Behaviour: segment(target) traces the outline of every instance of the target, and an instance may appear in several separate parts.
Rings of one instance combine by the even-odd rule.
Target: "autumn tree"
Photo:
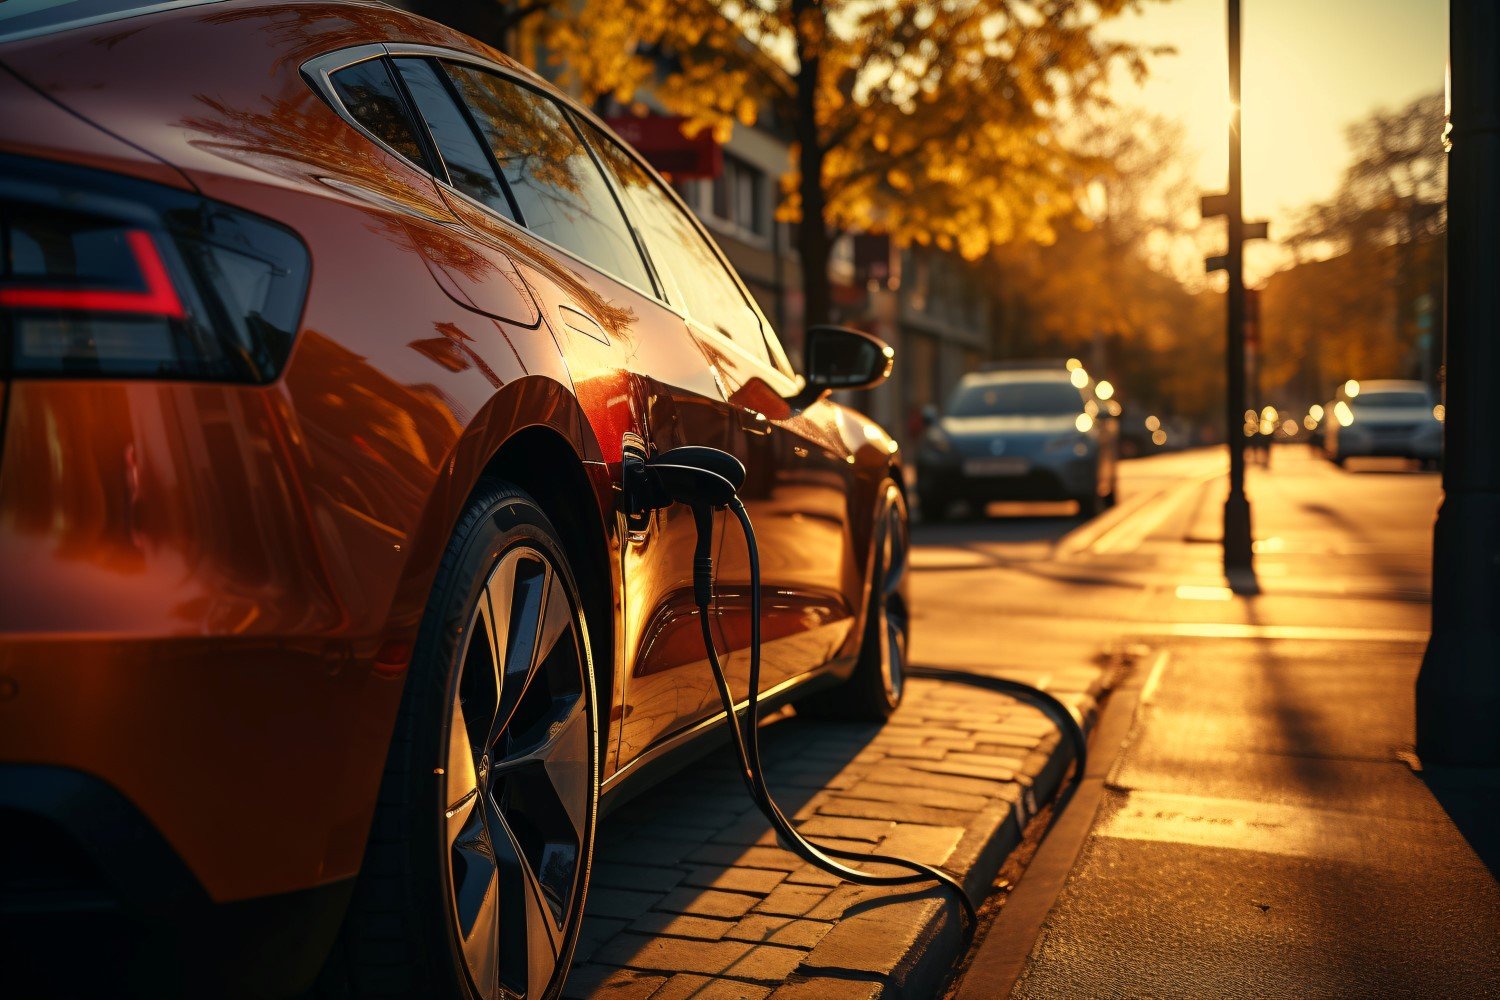
[[[899,244],[932,244],[976,260],[1001,243],[1052,241],[1058,222],[1075,212],[1078,182],[1096,166],[1061,142],[1058,123],[1104,101],[1104,88],[1115,66],[1142,77],[1147,52],[1099,37],[1100,23],[1140,6],[1145,0],[889,0],[877,3],[848,0],[639,0],[587,0],[539,11],[536,34],[565,77],[588,97],[611,94],[627,104],[648,88],[664,107],[689,119],[691,128],[712,128],[721,136],[767,112],[791,129],[796,149],[778,217],[797,222],[807,323],[827,321],[830,303],[827,261],[838,230],[886,232]]]
[[[1269,279],[1264,298],[1267,376],[1271,384],[1284,383],[1316,399],[1334,383],[1352,376],[1435,375],[1438,355],[1443,241],[1445,227],[1446,159],[1442,139],[1444,118],[1442,94],[1426,95],[1395,111],[1378,111],[1347,128],[1351,161],[1332,199],[1307,207],[1288,241],[1296,264]]]
[[[1294,248],[1322,256],[1361,248],[1411,243],[1442,231],[1445,224],[1446,158],[1443,146],[1444,106],[1441,92],[1422,96],[1396,111],[1378,111],[1346,128],[1346,136],[1352,159],[1333,198],[1307,208],[1290,243]]]
[[[1002,352],[1011,356],[1079,356],[1091,371],[1117,381],[1124,400],[1161,412],[1205,416],[1216,403],[1222,316],[1200,277],[1187,272],[1194,264],[1202,275],[1191,169],[1181,125],[1133,108],[1112,108],[1072,124],[1066,132],[1067,143],[1096,167],[1091,179],[1081,178],[1080,212],[1069,224],[1057,226],[1056,240],[1048,244],[1013,243],[997,248],[992,257],[1002,306]]]

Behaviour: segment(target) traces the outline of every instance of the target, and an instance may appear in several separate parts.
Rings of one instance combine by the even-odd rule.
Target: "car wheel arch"
[[[619,592],[617,547],[610,511],[602,507],[588,468],[567,439],[550,425],[532,425],[515,432],[491,455],[481,478],[499,479],[528,493],[552,521],[560,535],[582,597],[592,653],[597,701],[601,712],[601,778],[614,763],[607,752],[616,685],[616,650],[615,595]],[[602,463],[594,466],[603,475]]]
[[[485,479],[499,479],[529,493],[560,531],[584,598],[600,712],[611,712],[616,689],[614,596],[619,590],[617,544],[605,463],[579,404],[569,387],[544,376],[531,376],[505,385],[474,415],[442,461],[423,514],[407,542],[409,553],[385,634],[414,639],[445,547],[468,501]],[[609,744],[607,713],[600,737]],[[613,757],[606,753],[600,760],[607,772]]]
[[[850,491],[849,506],[852,552],[856,553],[857,571],[860,575],[857,590],[859,603],[854,609],[854,626],[837,658],[847,658],[857,652],[868,618],[871,590],[875,583],[877,558],[875,517],[876,507],[887,483],[893,484],[900,495],[903,504],[909,511],[910,499],[902,468],[898,462],[888,461],[878,474],[860,478],[858,489]]]

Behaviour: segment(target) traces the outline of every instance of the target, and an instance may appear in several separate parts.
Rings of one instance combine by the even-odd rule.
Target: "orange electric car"
[[[852,330],[812,328],[799,374],[751,295],[670,187],[594,115],[491,49],[431,22],[372,2],[7,2],[0,5],[0,876],[0,994],[101,992],[284,995],[316,985],[340,996],[550,997],[558,993],[578,934],[598,810],[725,732],[692,598],[694,514],[681,506],[638,511],[621,466],[684,444],[726,449],[748,467],[741,495],[760,534],[766,698],[879,718],[900,701],[906,632],[906,509],[896,443],[875,423],[827,398],[829,389],[876,385],[890,372],[890,349]],[[712,627],[744,696],[751,601],[747,549],[719,514]]]

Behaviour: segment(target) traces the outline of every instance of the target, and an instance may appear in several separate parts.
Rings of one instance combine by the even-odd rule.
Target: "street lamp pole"
[[[1437,517],[1434,536],[1432,633],[1416,685],[1416,747],[1424,763],[1469,766],[1500,766],[1500,434],[1489,404],[1500,381],[1500,299],[1494,276],[1500,271],[1500,202],[1494,186],[1500,167],[1500,7],[1491,0],[1452,0],[1450,7],[1450,95],[1451,147],[1448,160],[1446,328],[1447,334],[1444,498]]]
[[[1226,193],[1204,195],[1200,201],[1203,219],[1222,216],[1227,220],[1228,246],[1226,254],[1205,259],[1206,272],[1225,270],[1228,276],[1226,357],[1226,430],[1230,459],[1229,493],[1224,506],[1223,557],[1225,573],[1237,587],[1245,572],[1252,569],[1252,539],[1250,506],[1245,492],[1246,390],[1246,290],[1244,284],[1244,244],[1247,240],[1268,238],[1268,224],[1264,221],[1246,223],[1243,217],[1241,167],[1240,105],[1241,23],[1240,0],[1228,0],[1228,63],[1230,104],[1228,186]]]
[[[1227,272],[1226,427],[1230,456],[1229,490],[1223,514],[1223,557],[1226,573],[1249,569],[1252,564],[1251,511],[1245,488],[1245,435],[1242,431],[1246,404],[1245,302],[1243,271],[1245,237],[1242,198],[1240,118],[1241,40],[1240,0],[1228,0],[1228,61],[1230,112],[1227,206],[1228,245],[1225,266]]]

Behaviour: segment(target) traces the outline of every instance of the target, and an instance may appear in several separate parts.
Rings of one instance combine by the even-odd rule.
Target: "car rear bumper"
[[[1337,437],[1334,447],[1336,457],[1390,457],[1432,460],[1440,458],[1442,454],[1442,441],[1440,435],[1353,435],[1346,432]]]
[[[311,985],[335,937],[353,882],[351,878],[306,890],[231,903],[214,903],[160,833],[130,801],[102,780],[76,770],[44,765],[0,764],[0,955],[6,986],[19,996],[198,995],[261,997],[294,995]]]
[[[352,876],[359,868],[404,680],[406,653],[382,634],[395,576],[361,559],[393,549],[336,536],[337,507],[308,488],[282,389],[118,381],[18,380],[9,386],[0,492],[0,764],[48,765],[89,774],[114,789],[146,817],[215,903],[299,891]]]
[[[1052,464],[1032,462],[1024,473],[1017,475],[984,476],[966,475],[960,463],[918,464],[918,489],[924,496],[973,502],[991,502],[1013,500],[1067,500],[1096,493],[1098,486],[1098,465],[1094,459],[1081,459]]]

